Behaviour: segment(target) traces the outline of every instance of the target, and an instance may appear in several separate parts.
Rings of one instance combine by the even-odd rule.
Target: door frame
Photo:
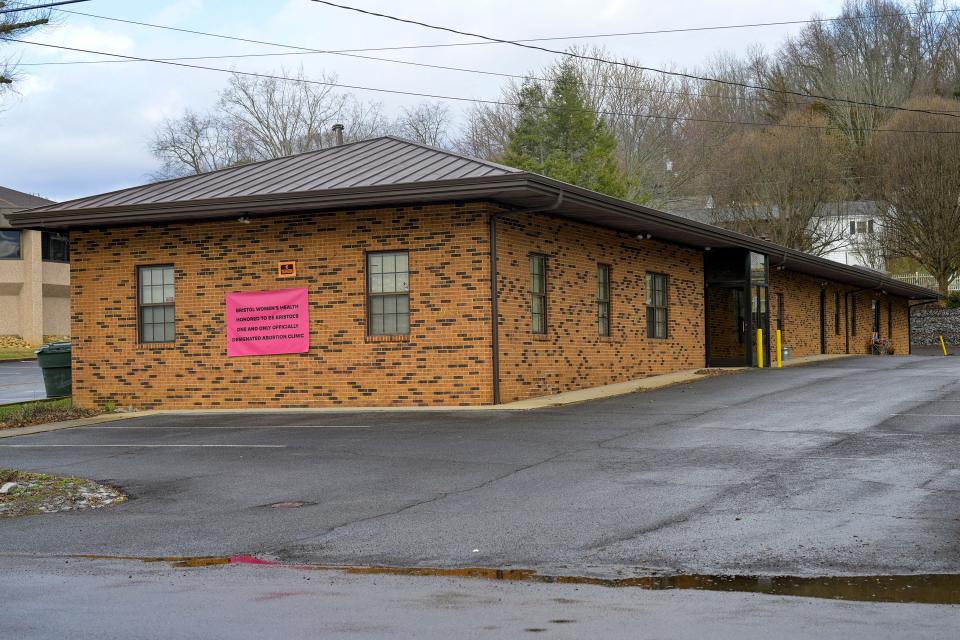
[[[826,289],[821,288],[820,293],[819,305],[820,315],[820,354],[826,354],[827,352],[826,317]]]
[[[753,323],[752,318],[751,295],[746,282],[720,282],[716,283],[705,283],[704,292],[705,302],[704,306],[705,318],[705,362],[707,367],[747,367],[751,366],[754,342],[751,330]],[[742,323],[741,328],[743,335],[743,346],[742,361],[724,360],[718,361],[712,358],[710,332],[710,307],[708,298],[710,289],[727,289],[740,292],[740,316],[733,319],[733,323]]]

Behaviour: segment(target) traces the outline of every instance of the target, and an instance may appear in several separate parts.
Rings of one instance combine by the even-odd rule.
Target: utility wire
[[[706,77],[684,72],[678,72],[632,64],[625,61],[617,61],[529,44],[516,41],[506,40],[399,17],[335,3],[328,0],[311,0],[316,3],[393,21],[490,41],[549,53],[594,62],[617,65],[635,69],[700,81],[711,82],[748,89],[771,92],[799,97],[880,109],[920,113],[931,115],[945,115],[949,117],[960,118],[960,114],[955,114],[930,110],[903,107],[807,93],[785,89],[780,89],[747,83]]]
[[[312,50],[265,53],[233,54],[196,56],[158,57],[156,61],[193,61],[311,55],[316,54],[331,55],[432,69],[466,73],[527,81],[532,80],[541,82],[552,83],[553,79],[530,74],[517,74],[462,67],[434,64],[376,56],[364,55],[337,50]],[[584,86],[633,92],[687,96],[734,101],[747,101],[768,104],[766,99],[758,97],[719,94],[658,88],[642,88],[603,83],[583,81]],[[111,59],[107,60],[54,61],[18,63],[17,67],[36,66],[60,66],[102,64],[122,64],[143,62],[140,60]],[[787,104],[804,105],[809,103],[799,101],[787,100]],[[278,46],[300,49],[292,45],[274,44]]]
[[[132,24],[157,29],[184,32],[207,37],[279,47],[293,50],[282,52],[196,56],[185,56],[156,58],[157,61],[192,61],[253,58],[314,54],[335,55],[373,61],[466,73],[523,80],[533,80],[551,83],[550,79],[528,74],[524,75],[411,61],[377,56],[362,55],[358,52],[386,50],[381,48],[327,50],[227,35],[109,17],[73,11],[61,10],[66,13]],[[649,93],[708,98],[737,102],[745,101],[769,105],[768,100],[763,97],[727,95],[711,93],[652,88],[634,90]],[[142,62],[138,60],[111,59],[103,60],[59,61],[18,63],[18,66],[44,66],[102,64],[121,64]],[[584,86],[618,90],[631,88],[601,83],[584,82]],[[806,106],[808,101],[785,100],[787,104]],[[837,18],[802,21],[790,21],[790,23],[831,21]],[[890,15],[921,15],[920,11]],[[573,39],[579,36],[556,37],[556,39]],[[956,9],[931,12],[926,13],[942,13],[948,11],[960,11]],[[714,27],[700,27],[695,30],[710,29]],[[479,44],[496,44],[489,42],[480,42]],[[717,28],[733,28],[731,25]],[[611,35],[630,35],[626,34],[606,34]],[[385,49],[398,49],[394,47]]]
[[[1,41],[13,42],[54,49],[112,57],[143,62],[149,62],[177,67],[195,69],[274,80],[294,82],[340,88],[443,100],[505,106],[519,108],[521,104],[502,100],[496,100],[399,90],[289,77],[285,76],[192,64],[184,62],[142,57],[30,41],[0,36]],[[604,116],[615,116],[683,122],[692,122],[780,128],[838,131],[839,127],[831,126],[773,123],[701,118],[587,109],[581,109],[577,111]],[[880,132],[892,132],[926,134],[960,134],[960,130],[956,131],[943,131],[867,128],[863,131]],[[538,107],[545,110],[551,107]]]
[[[511,42],[537,42],[593,39],[721,30],[836,22],[848,19],[843,17],[780,21],[665,29],[641,31],[559,36],[517,39]],[[423,49],[491,45],[500,43],[493,41],[482,40],[470,42],[442,43],[340,50],[344,52],[368,52],[413,49]],[[58,9],[59,12],[137,25],[164,28],[200,35],[223,36],[182,28],[169,27],[131,20],[93,14],[72,10]],[[960,8],[949,9],[852,16],[858,20],[893,17],[904,17],[941,14],[959,12]],[[253,43],[271,45],[272,43],[249,39],[235,38]]]
[[[88,0],[65,0],[60,2],[55,2],[38,5],[27,5],[14,8],[0,8],[0,14],[28,11],[39,9],[55,7],[62,5],[74,4],[77,3],[90,1]]]

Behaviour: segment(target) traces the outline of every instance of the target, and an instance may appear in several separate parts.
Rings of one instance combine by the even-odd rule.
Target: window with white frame
[[[405,250],[397,252],[378,252],[368,254],[368,332],[370,336],[385,335],[408,335],[410,328],[409,299],[409,269],[408,254]]]
[[[167,343],[175,341],[175,300],[174,269],[173,265],[160,265],[138,267],[138,298],[139,338],[141,343]]]

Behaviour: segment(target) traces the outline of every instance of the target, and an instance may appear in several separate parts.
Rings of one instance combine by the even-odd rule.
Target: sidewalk
[[[396,407],[343,407],[264,409],[259,408],[178,410],[152,410],[121,412],[62,422],[37,425],[14,429],[0,430],[0,439],[18,436],[79,427],[114,421],[160,415],[233,414],[262,413],[313,413],[479,411],[523,411],[551,407],[561,406],[699,381],[718,375],[733,374],[753,369],[749,367],[734,368],[707,368],[683,371],[631,380],[629,381],[496,405],[464,406]],[[800,366],[855,356],[843,355],[819,355],[794,358],[783,363],[784,367]]]
[[[625,382],[578,390],[503,404],[492,408],[515,410],[522,410],[564,405],[637,392],[657,389],[678,384],[683,384],[705,379],[718,374],[731,374],[750,370],[754,367],[736,367],[732,368],[712,368],[689,370],[637,379]],[[798,357],[783,362],[784,367],[800,366],[851,357],[847,354],[818,355]]]

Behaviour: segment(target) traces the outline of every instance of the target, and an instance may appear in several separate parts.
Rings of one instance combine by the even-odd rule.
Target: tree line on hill
[[[907,257],[935,277],[942,292],[960,268],[960,12],[955,5],[929,0],[847,0],[837,18],[811,22],[771,52],[751,48],[743,57],[719,55],[688,75],[670,75],[643,70],[639,61],[603,62],[612,55],[603,48],[574,48],[547,67],[505,81],[498,104],[476,104],[464,114],[455,114],[442,102],[422,102],[389,116],[382,105],[335,89],[336,77],[309,78],[301,71],[288,80],[233,74],[212,109],[202,113],[190,110],[159,125],[150,147],[160,164],[156,178],[181,176],[334,145],[332,124],[344,123],[348,142],[389,133],[533,171],[642,204],[669,209],[672,202],[687,196],[710,196],[713,222],[818,255],[844,238],[846,229],[822,223],[820,214],[827,203],[854,200],[877,201],[878,232],[864,249],[891,259]],[[21,36],[49,22],[49,13],[20,13],[0,17],[0,35]],[[0,67],[0,93],[17,80],[16,65],[9,61]]]

